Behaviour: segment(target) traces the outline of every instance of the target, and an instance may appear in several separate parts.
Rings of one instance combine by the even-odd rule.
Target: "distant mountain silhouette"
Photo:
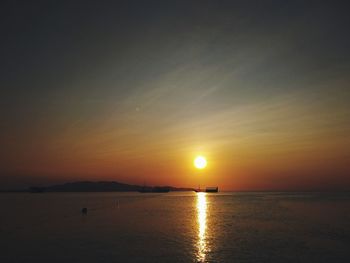
[[[146,187],[149,191],[146,192],[156,192],[160,189],[169,189],[169,191],[192,191],[195,189],[189,188],[178,188],[170,186],[145,186],[133,185],[112,181],[102,181],[98,182],[84,181],[79,182],[75,182],[56,185],[45,187],[36,187],[34,186],[29,188],[30,192],[38,193],[45,192],[128,192],[137,191],[142,192]]]

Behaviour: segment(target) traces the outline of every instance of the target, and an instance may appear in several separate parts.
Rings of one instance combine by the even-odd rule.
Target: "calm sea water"
[[[60,193],[28,194],[22,193],[0,194],[0,263],[12,262],[350,262],[350,193],[344,193],[222,193],[212,194],[184,192],[161,194],[121,193]],[[82,207],[88,207],[88,215],[81,215]]]

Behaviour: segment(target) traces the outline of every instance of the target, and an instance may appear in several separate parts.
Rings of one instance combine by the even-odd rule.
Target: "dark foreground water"
[[[152,194],[128,193],[84,193],[0,194],[0,263],[12,262],[309,262],[350,262],[350,193],[321,194],[317,193],[225,193],[211,194],[182,193]],[[88,207],[88,215],[81,215],[81,207]]]

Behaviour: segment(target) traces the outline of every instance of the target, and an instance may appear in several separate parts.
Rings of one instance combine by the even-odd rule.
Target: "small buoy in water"
[[[84,213],[86,216],[87,212],[87,208],[85,206],[84,209],[83,207],[81,211],[83,215]]]

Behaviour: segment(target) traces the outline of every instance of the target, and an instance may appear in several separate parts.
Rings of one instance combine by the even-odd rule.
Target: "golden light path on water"
[[[206,238],[207,224],[207,200],[206,193],[202,192],[198,192],[200,193],[197,193],[197,213],[198,231],[197,252],[197,261],[200,262],[205,262],[205,260],[206,254],[208,250]]]

